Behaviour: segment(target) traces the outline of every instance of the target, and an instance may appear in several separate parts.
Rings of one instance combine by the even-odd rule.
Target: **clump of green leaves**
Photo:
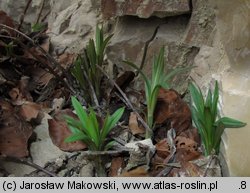
[[[193,121],[199,132],[201,137],[202,142],[204,146],[206,156],[212,154],[213,152],[217,154],[219,150],[221,139],[223,133],[225,128],[237,128],[245,126],[247,124],[240,121],[227,117],[220,117],[218,114],[218,105],[219,93],[218,82],[216,81],[215,87],[213,93],[210,88],[205,99],[202,94],[201,90],[194,83],[190,83],[189,88],[193,104],[191,108]]]
[[[146,138],[148,138],[152,137],[154,124],[154,112],[157,100],[158,92],[159,94],[159,89],[162,87],[168,90],[171,86],[171,81],[174,76],[190,69],[190,67],[184,67],[173,69],[169,72],[165,74],[165,64],[164,55],[165,51],[164,47],[162,47],[159,52],[158,56],[154,57],[153,62],[152,76],[150,80],[137,65],[128,61],[123,61],[127,64],[138,70],[142,77],[145,82],[145,92],[147,107],[147,122],[148,126],[152,129],[151,134],[148,130],[146,133]]]
[[[71,72],[78,82],[81,88],[84,92],[85,99],[89,104],[89,102],[93,104],[94,102],[94,98],[93,94],[95,94],[98,101],[100,100],[101,94],[100,87],[102,78],[103,78],[101,70],[96,66],[102,67],[103,66],[104,56],[105,49],[109,42],[112,36],[113,35],[107,36],[109,37],[104,38],[103,29],[97,26],[96,29],[95,41],[92,39],[90,39],[87,46],[82,55],[79,55],[74,64],[71,70]],[[92,90],[92,92],[89,91]]]
[[[123,114],[124,110],[124,108],[120,108],[117,110],[111,115],[108,114],[106,117],[102,127],[101,128],[99,124],[95,112],[90,107],[90,112],[88,113],[84,109],[78,100],[74,97],[71,98],[72,104],[73,106],[79,119],[80,120],[75,120],[74,118],[67,116],[66,115],[66,120],[69,127],[72,133],[72,135],[65,139],[65,142],[72,142],[80,140],[82,141],[88,146],[89,150],[96,151],[108,150],[113,144],[113,141],[107,143],[107,137],[110,132],[119,120]]]

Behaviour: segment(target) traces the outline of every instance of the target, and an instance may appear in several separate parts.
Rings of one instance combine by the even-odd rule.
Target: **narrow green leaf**
[[[220,122],[218,122],[216,123],[216,127],[215,131],[216,129],[214,136],[215,137],[214,142],[214,148],[215,150],[219,149],[220,144],[221,140],[221,137],[225,129],[224,125]]]
[[[85,134],[81,133],[76,133],[74,134],[73,134],[65,139],[64,142],[67,143],[73,142],[81,140],[84,141],[84,142],[89,140],[89,139]]]
[[[88,135],[92,140],[95,144],[97,147],[99,143],[99,139],[98,136],[96,132],[96,129],[95,129],[93,121],[91,116],[89,116],[87,121],[86,123],[87,125],[86,130],[88,131]]]
[[[104,51],[107,45],[113,36],[113,34],[110,35],[106,38],[105,39],[102,45],[101,53],[104,53]]]
[[[84,89],[86,88],[85,83],[84,77],[83,75],[81,66],[83,62],[82,58],[79,55],[74,63],[74,65],[72,69],[71,68],[71,72],[76,79],[79,83],[82,88]]]
[[[75,127],[81,130],[82,126],[83,127],[80,121],[73,118],[67,115],[64,115],[64,119],[66,120],[67,124]]]
[[[92,135],[96,145],[99,146],[100,144],[100,130],[96,116],[96,115],[92,108],[91,107],[89,117],[91,125],[93,126],[88,128],[93,130],[89,132],[93,133]]]
[[[160,50],[160,51],[159,55],[155,58],[154,59],[153,65],[152,82],[152,88],[153,88],[157,85],[161,83],[161,80],[164,74],[164,69],[165,65],[164,60],[164,54],[165,50],[163,46]]]
[[[210,89],[209,88],[206,99],[205,106],[210,108],[212,111],[212,105],[213,107],[212,101],[213,103],[212,98],[212,94]]]
[[[193,66],[191,67],[182,67],[173,69],[164,76],[163,82],[165,82],[169,83],[172,78],[178,74],[183,73],[187,71],[193,69],[191,68],[195,68]]]
[[[217,121],[216,121],[215,125],[218,126],[220,124],[221,124],[226,128],[238,128],[243,127],[247,124],[245,123],[244,123],[235,119],[234,119],[227,117],[223,117],[221,118]]]
[[[195,85],[192,83],[189,84],[189,89],[191,96],[193,102],[196,108],[199,113],[204,113],[204,101],[203,96],[200,89]]]
[[[91,64],[91,68],[95,68],[95,66],[97,62],[96,61],[96,57],[97,59],[96,53],[94,41],[95,40],[91,39],[90,38],[89,43],[87,47],[87,52],[88,58]]]
[[[153,90],[151,94],[151,97],[148,105],[149,105],[152,111],[153,113],[156,105],[156,104],[159,91],[159,90],[161,86],[160,85],[156,85]]]
[[[218,105],[219,93],[218,83],[216,80],[215,87],[213,95],[212,110],[212,112],[214,119],[215,122],[217,117],[218,111],[217,113],[218,109]]]
[[[109,116],[108,114],[107,116],[104,122],[104,123],[101,134],[101,139],[104,140],[108,134],[115,125],[120,119],[122,116],[124,112],[125,108],[123,107],[124,108],[120,108],[113,113],[113,115]]]
[[[212,145],[214,140],[214,136],[213,136],[215,132],[213,125],[213,121],[212,123],[213,120],[211,112],[211,109],[209,107],[205,107],[204,112],[205,122],[206,120],[205,124],[205,128],[208,134],[208,143],[211,148]]]
[[[68,127],[72,133],[73,134],[82,133],[82,131],[78,129],[78,128],[71,125],[68,125]]]
[[[98,28],[98,24],[96,27],[96,55],[99,56],[101,47],[101,31],[99,27]]]
[[[79,101],[73,96],[72,95],[71,100],[72,104],[76,112],[78,117],[80,120],[83,127],[84,128],[85,128],[86,133],[91,136],[91,133],[89,133],[87,122],[89,120],[88,115],[84,109],[83,108]]]
[[[105,151],[110,150],[108,149],[112,148],[115,143],[115,141],[111,141],[105,145],[104,150]]]
[[[191,107],[191,111],[193,120],[199,132],[203,137],[203,138],[207,139],[208,138],[208,134],[205,127],[206,127],[205,124],[205,120],[202,114],[201,114],[197,111],[195,107]]]

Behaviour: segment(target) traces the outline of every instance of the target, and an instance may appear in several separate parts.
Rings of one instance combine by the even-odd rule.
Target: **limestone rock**
[[[101,3],[101,7],[103,15],[103,17],[107,19],[108,18],[115,16],[124,16],[126,15],[137,16],[141,18],[148,18],[152,16],[156,16],[161,18],[169,16],[173,16],[185,14],[190,12],[189,1],[190,0],[135,0],[130,0],[126,1],[122,0],[102,0]]]
[[[93,11],[91,1],[87,0],[73,0],[72,2],[64,1],[52,1],[52,11],[51,16],[49,20],[49,26],[51,37],[51,43],[54,45],[55,51],[59,52],[61,50],[67,49],[68,52],[72,52],[79,53],[86,45],[88,41],[94,34],[95,27],[97,23],[97,18],[98,16],[94,10]]]
[[[19,23],[20,19],[23,14],[28,1],[29,0],[19,0],[17,4],[17,1],[15,0],[2,0],[4,1],[0,1],[0,8],[8,14],[12,19],[18,23]],[[42,5],[43,0],[33,0],[30,5],[24,18],[24,26],[25,24],[27,25],[34,24],[36,21],[40,11],[40,9]],[[45,0],[45,2],[43,10],[41,14],[41,18],[45,17],[50,9],[49,2],[51,0]]]
[[[193,60],[196,55],[198,51],[198,48],[191,46],[185,44],[180,41],[184,35],[187,24],[189,18],[185,16],[181,16],[173,17],[165,19],[155,18],[143,19],[132,17],[128,17],[120,18],[116,26],[113,37],[110,44],[107,49],[107,56],[110,61],[115,64],[120,68],[127,70],[131,68],[121,61],[126,60],[133,62],[139,66],[141,62],[144,50],[144,46],[146,41],[150,39],[157,25],[161,25],[159,29],[154,40],[149,45],[145,63],[143,69],[144,72],[148,75],[150,75],[153,61],[153,57],[157,54],[162,46],[165,46],[166,52],[165,56],[166,60],[166,71],[171,68],[174,68],[178,66],[193,66]],[[178,85],[183,85],[183,82],[186,82],[186,76],[182,76],[177,81]]]
[[[183,41],[188,44],[190,45],[197,46],[201,46],[206,45],[211,46],[213,42],[213,38],[216,30],[215,29],[215,11],[213,7],[211,6],[207,0],[191,0],[192,2],[192,13],[188,27],[187,27],[185,36],[183,37]]]
[[[48,116],[46,116],[43,120],[41,125],[37,126],[34,131],[36,132],[38,140],[37,141],[32,143],[30,149],[30,153],[34,163],[38,164],[39,166],[44,167],[47,162],[56,160],[58,158],[65,155],[70,154],[62,151],[52,143],[51,139],[49,135],[48,128],[48,121],[47,123]]]
[[[94,167],[93,163],[90,162],[88,163],[81,168],[80,170],[79,177],[93,177],[94,175]]]
[[[223,143],[222,152],[228,166],[228,174],[231,176],[250,176],[249,161],[250,163],[250,154],[248,150],[250,147],[249,139],[250,135],[250,91],[250,77],[249,79],[250,68],[249,64],[250,58],[250,34],[248,33],[250,30],[250,5],[249,1],[242,1],[244,2],[234,1],[228,2],[224,0],[220,1],[212,1],[217,8],[217,18],[216,23],[225,52],[228,58],[228,63],[230,66],[229,70],[222,74],[221,78],[222,86],[222,114],[235,118],[247,123],[248,124],[244,128],[232,129],[226,129],[225,134],[223,137]]]
[[[250,96],[249,92],[250,88],[250,80],[249,76],[250,70],[249,64],[250,56],[250,34],[245,32],[250,31],[250,19],[249,21],[250,5],[246,0],[245,2],[233,1],[229,3],[225,0],[218,1],[212,0],[210,2],[216,10],[216,33],[213,39],[213,43],[209,46],[202,46],[194,61],[197,68],[194,69],[191,75],[194,80],[203,88],[204,93],[210,85],[210,81],[218,80],[220,83],[220,113],[224,116],[232,117],[247,123],[248,124],[244,128],[230,129],[226,129],[222,137],[221,152],[223,176],[250,176],[250,170],[248,166],[250,161],[250,154],[248,150],[250,147],[249,139],[250,135],[250,115],[249,111],[250,107]]]

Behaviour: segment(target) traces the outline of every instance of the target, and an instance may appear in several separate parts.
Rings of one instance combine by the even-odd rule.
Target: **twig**
[[[145,61],[147,53],[148,47],[150,43],[151,42],[153,41],[157,33],[160,26],[159,24],[155,29],[153,34],[150,39],[146,41],[144,47],[142,60],[139,68],[141,69],[139,70],[142,70],[145,63]],[[136,76],[138,76],[139,72],[137,71],[135,75]]]
[[[174,163],[173,162],[175,161],[176,147],[174,140],[176,136],[175,130],[172,127],[167,133],[167,140],[170,146],[170,155],[164,160],[164,164]],[[169,174],[173,167],[174,166],[168,166],[160,172],[157,176],[157,177],[166,176]]]
[[[50,10],[42,17],[41,22],[44,22],[48,15],[50,14],[51,10]]]
[[[203,175],[203,177],[206,177],[209,169],[211,165],[213,160],[217,157],[216,155],[212,154],[207,165]]]
[[[153,132],[152,131],[147,124],[140,115],[137,111],[133,106],[130,101],[127,97],[126,95],[116,83],[114,80],[110,79],[109,75],[98,65],[96,63],[97,68],[101,69],[100,70],[108,79],[116,88],[120,93],[124,99],[125,101],[126,99],[126,103],[130,109],[134,110],[133,111],[137,116],[139,120],[145,129],[149,131],[149,132]]]
[[[57,177],[56,174],[53,173],[47,170],[36,164],[32,162],[27,160],[27,159],[22,158],[18,158],[10,156],[6,156],[7,155],[3,156],[0,156],[0,160],[12,162],[24,164],[32,167],[43,172],[52,177]]]
[[[33,45],[37,47],[48,60],[54,67],[58,67],[59,71],[60,69],[62,73],[69,81],[71,79],[68,77],[66,72],[65,71],[57,61],[39,45],[34,42],[33,39],[32,39],[25,34],[20,31],[6,25],[2,24],[0,24],[0,26],[1,26],[8,29],[12,30],[16,32],[32,43]],[[74,91],[67,82],[63,79],[61,80],[63,81],[66,88],[68,88],[71,92],[75,92]],[[50,67],[47,66],[49,65],[46,65],[48,68],[53,69],[54,72],[54,69]]]
[[[85,151],[81,153],[81,155],[86,156],[92,156],[107,155],[116,155],[129,152],[129,149],[121,149],[123,150],[119,150],[103,151]]]
[[[40,8],[38,16],[36,22],[36,24],[39,23],[40,18],[45,4],[45,0],[43,0],[42,4]]]
[[[99,109],[99,103],[94,89],[92,84],[87,75],[85,71],[83,69],[83,72],[84,76],[88,83],[90,88],[91,93],[93,97],[93,101],[95,104],[97,108],[98,111]]]
[[[19,40],[17,38],[11,37],[5,37],[7,38],[8,38],[12,39],[18,42],[22,47],[26,49],[29,54],[30,54],[40,62],[40,64],[43,64],[45,68],[47,68],[49,73],[53,74],[59,81],[61,81],[64,86],[64,87],[69,88],[67,84],[62,79],[54,70],[53,68],[52,68],[44,62],[42,62],[43,60],[44,59],[38,56],[34,53],[29,50],[28,47]],[[3,35],[0,35],[0,37],[4,37]]]
[[[24,13],[22,14],[20,18],[20,22],[18,28],[18,30],[20,30],[22,26],[24,19],[25,16],[30,5],[32,1],[33,0],[29,0],[26,5],[25,10],[24,8]]]

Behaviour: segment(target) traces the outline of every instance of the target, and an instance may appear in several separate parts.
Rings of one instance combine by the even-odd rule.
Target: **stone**
[[[101,8],[103,16],[106,19],[117,16],[124,16],[128,15],[133,16],[137,16],[141,18],[148,18],[152,16],[156,16],[161,18],[169,16],[173,16],[185,14],[190,13],[191,10],[189,4],[189,0],[167,0],[169,1],[163,0],[131,0],[127,1],[121,0],[102,0],[101,3]]]
[[[65,50],[71,53],[79,53],[86,45],[89,39],[93,37],[95,28],[98,20],[98,14],[94,11],[90,0],[73,0],[72,2],[64,1],[52,1],[51,8],[52,12],[50,17],[48,26],[50,31],[51,42],[56,52],[61,50]],[[65,4],[62,3],[65,2]]]
[[[123,60],[127,60],[132,62],[140,66],[143,54],[145,42],[149,40],[153,34],[156,26],[160,25],[159,29],[154,40],[149,45],[145,63],[143,69],[143,70],[147,75],[151,75],[151,69],[153,61],[153,57],[157,54],[162,46],[165,46],[166,54],[165,53],[166,63],[166,73],[169,68],[174,68],[178,66],[193,66],[193,60],[197,53],[199,49],[197,47],[191,46],[185,44],[180,41],[184,34],[185,34],[185,30],[188,23],[189,17],[185,16],[181,16],[173,17],[165,19],[155,18],[144,19],[136,18],[131,16],[129,17],[120,18],[115,28],[114,35],[112,39],[110,44],[107,49],[107,57],[110,62],[116,65],[120,68],[124,70],[132,70],[129,66],[122,62]],[[175,90],[182,91],[185,86],[187,75],[189,73],[185,73],[178,78],[175,83],[179,85],[180,89]],[[137,86],[141,88],[141,85]]]
[[[213,39],[215,32],[215,11],[213,7],[211,6],[207,0],[191,0],[192,2],[192,13],[189,24],[188,24],[185,35],[183,38],[184,43],[195,46],[199,47],[204,45],[211,46],[213,41]]]
[[[30,166],[25,165],[23,164],[11,162],[2,162],[1,164],[4,169],[10,174],[13,176],[18,177],[22,177],[36,170],[36,169]]]
[[[249,79],[250,68],[249,64],[250,58],[250,33],[248,33],[250,30],[250,5],[249,1],[240,2],[234,1],[228,3],[224,0],[220,1],[211,1],[216,8],[217,15],[216,24],[220,35],[220,39],[228,59],[229,69],[223,73],[221,77],[222,87],[222,114],[242,121],[248,123],[244,128],[230,129],[225,130],[223,138],[222,154],[226,161],[228,169],[229,176],[250,176],[250,170],[249,166],[250,160],[250,154],[248,150],[250,147],[249,139],[250,135],[250,91],[250,77]]]
[[[41,125],[37,126],[34,130],[36,132],[38,140],[32,143],[30,147],[30,152],[33,162],[38,165],[42,167],[44,167],[47,162],[54,161],[60,157],[62,157],[65,155],[69,155],[70,153],[65,152],[61,151],[58,147],[53,144],[49,135],[48,126],[48,121],[49,115],[47,115],[42,121]]]
[[[210,0],[210,6],[216,9],[216,27],[212,45],[210,46],[205,45],[201,47],[200,51],[194,60],[194,64],[198,67],[192,70],[191,76],[202,89],[204,94],[215,80],[219,80],[220,92],[219,108],[221,116],[226,116],[240,120],[248,124],[243,128],[231,129],[226,129],[222,137],[221,150],[220,156],[223,176],[250,176],[250,170],[248,166],[250,162],[250,153],[246,150],[250,148],[249,138],[250,136],[250,115],[249,111],[250,105],[250,96],[249,92],[250,88],[250,80],[249,76],[250,70],[249,65],[250,51],[250,34],[246,32],[250,31],[250,23],[249,16],[250,6],[249,2],[240,3],[237,1],[233,1],[229,3],[225,0],[220,1]]]
[[[81,168],[80,170],[79,177],[93,177],[94,175],[94,167],[92,163],[90,162],[88,163]]]
[[[28,1],[29,0],[19,0],[17,4],[16,0],[3,0],[5,1],[0,1],[0,8],[8,14],[12,19],[18,23],[19,23],[20,19],[23,14]],[[33,0],[30,5],[24,18],[24,22],[23,26],[25,27],[25,26],[29,27],[33,24],[36,23],[43,1],[44,0]],[[51,0],[45,0],[44,3],[44,7],[42,13],[41,11],[41,15],[40,19],[41,19],[45,17],[45,19],[48,12],[50,10],[49,1]]]
[[[155,146],[153,144],[151,139],[144,139],[146,140],[131,142],[132,143],[128,143],[124,146],[135,151],[139,151],[140,148],[139,145],[146,146],[150,151],[154,153],[155,151]]]

